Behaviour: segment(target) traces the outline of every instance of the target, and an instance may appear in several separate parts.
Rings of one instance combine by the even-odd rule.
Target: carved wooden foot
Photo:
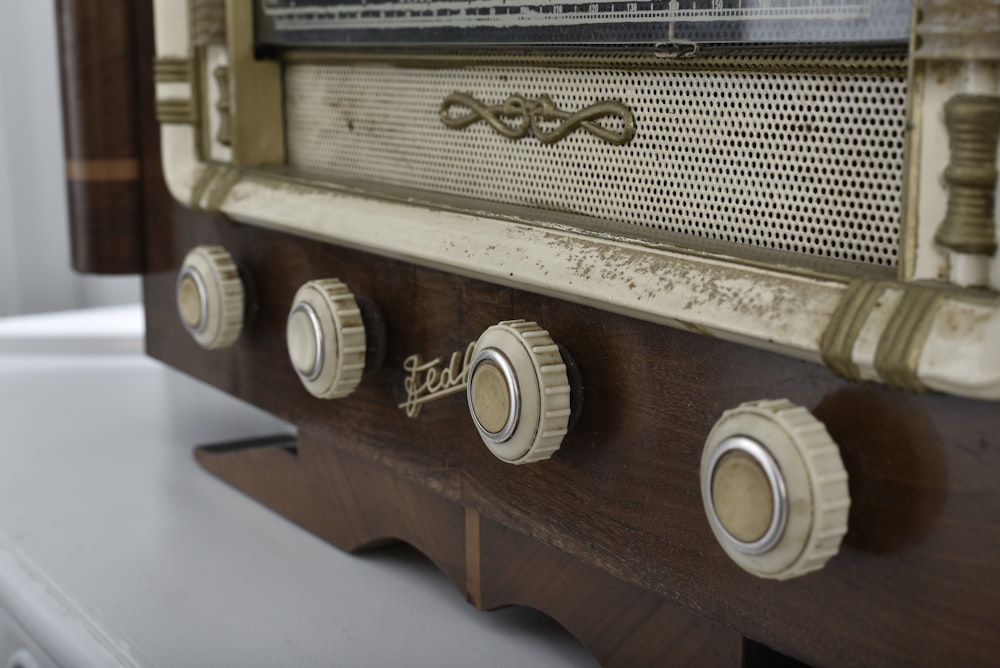
[[[397,539],[411,544],[436,564],[476,607],[485,610],[522,604],[546,613],[564,626],[605,666],[743,666],[743,636],[686,611],[666,599],[619,580],[549,545],[480,516],[477,512],[346,450],[304,435],[297,441],[284,439],[198,448],[195,459],[206,469],[307,530],[345,550],[355,551]]]

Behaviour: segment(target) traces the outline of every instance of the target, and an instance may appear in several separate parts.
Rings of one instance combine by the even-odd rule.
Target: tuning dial
[[[503,322],[486,330],[477,341],[469,366],[467,398],[473,420],[483,441],[495,456],[508,463],[521,464],[547,459],[559,448],[568,428],[571,411],[570,399],[571,391],[566,368],[557,346],[546,331],[533,322],[516,320]]]
[[[759,577],[781,580],[799,576],[820,568],[837,552],[846,529],[850,502],[847,479],[838,448],[822,424],[805,409],[784,400],[749,402],[724,413],[708,436],[701,463],[701,486],[703,502],[713,533],[728,555],[743,569]]]
[[[341,398],[350,395],[358,386],[365,366],[366,346],[364,321],[355,297],[343,282],[337,279],[322,279],[308,282],[300,287],[293,300],[286,324],[286,342],[292,365],[306,389],[316,397],[327,399]]]
[[[176,281],[176,300],[181,321],[193,338],[202,346],[209,349],[222,348],[232,345],[239,338],[244,318],[245,293],[236,265],[228,252],[220,246],[198,246],[191,250],[184,259]]]

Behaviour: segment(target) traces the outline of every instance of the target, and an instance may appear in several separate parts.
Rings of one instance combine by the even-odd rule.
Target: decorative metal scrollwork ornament
[[[466,93],[454,92],[442,102],[440,109],[441,120],[449,128],[462,129],[482,120],[502,135],[512,140],[520,139],[531,133],[541,142],[547,144],[556,143],[575,131],[581,129],[602,140],[615,145],[627,144],[635,135],[635,122],[631,110],[619,101],[611,100],[600,101],[574,113],[559,110],[549,96],[543,95],[533,100],[518,94],[512,95],[501,105],[488,106]],[[620,129],[609,128],[595,121],[609,117],[621,119],[622,125]],[[469,113],[462,115],[452,114],[455,107],[468,109]]]

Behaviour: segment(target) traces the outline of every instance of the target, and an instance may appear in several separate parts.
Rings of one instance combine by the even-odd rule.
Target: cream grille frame
[[[512,214],[504,217],[408,203],[405,198],[371,194],[330,183],[293,177],[284,168],[283,142],[248,140],[260,126],[274,125],[275,104],[280,108],[280,74],[250,59],[248,3],[228,1],[228,31],[245,37],[229,40],[227,55],[230,68],[258,68],[258,91],[242,87],[239,70],[232,73],[233,163],[205,161],[197,120],[161,124],[164,171],[169,190],[180,203],[242,221],[582,304],[819,363],[855,380],[881,382],[912,391],[938,391],[989,400],[1000,400],[1000,299],[993,289],[970,289],[966,274],[1000,275],[992,257],[966,259],[933,244],[946,196],[939,176],[949,160],[938,117],[947,97],[972,86],[978,92],[1000,96],[1000,40],[948,39],[959,47],[934,49],[926,34],[911,56],[908,96],[910,139],[907,148],[898,278],[863,279],[817,274],[583,233],[555,225],[541,226]],[[181,99],[197,107],[204,75],[201,53],[189,37],[188,0],[155,0],[157,60],[187,60],[197,75],[184,82],[157,82],[158,103]],[[988,9],[979,25],[955,27],[1000,35],[1000,1],[960,2]],[[200,109],[212,109],[216,101],[206,100]]]
[[[698,250],[717,244],[716,251],[742,257],[759,251],[776,253],[785,263],[816,267],[851,263],[849,271],[867,270],[876,275],[893,275],[899,251],[905,133],[906,58],[897,51],[850,58],[795,54],[714,55],[670,61],[642,56],[580,59],[574,66],[506,63],[477,58],[463,65],[403,67],[391,62],[344,62],[315,55],[315,60],[287,62],[285,68],[287,159],[289,166],[336,181],[363,181],[415,189],[426,198],[463,196],[492,204],[530,207],[538,219],[565,213],[580,229]],[[539,141],[537,123],[502,117],[504,107],[525,108],[543,98],[557,109],[585,111],[603,103],[627,111],[630,125],[609,114],[597,126],[608,134],[599,138],[581,130],[562,134],[559,141]],[[523,142],[513,128],[535,136]],[[453,126],[471,118],[459,131]]]

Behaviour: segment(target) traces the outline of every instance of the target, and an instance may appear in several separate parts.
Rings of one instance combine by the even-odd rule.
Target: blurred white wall
[[[102,277],[77,275],[70,267],[57,51],[54,0],[3,0],[4,16],[0,23],[0,316],[135,302],[141,299],[138,277]]]

